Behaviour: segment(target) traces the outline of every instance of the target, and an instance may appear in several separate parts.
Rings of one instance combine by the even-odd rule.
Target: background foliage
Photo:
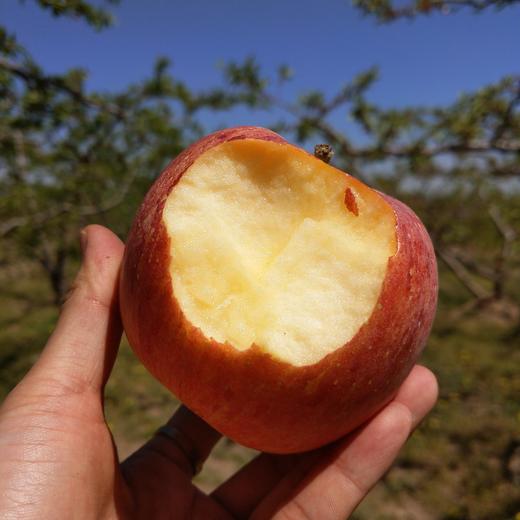
[[[0,27],[0,320],[0,399],[13,387],[31,365],[55,322],[58,308],[78,264],[77,230],[91,221],[107,225],[124,238],[139,201],[159,171],[177,153],[204,132],[201,111],[227,111],[240,105],[273,115],[272,128],[307,147],[322,141],[334,146],[334,164],[411,205],[429,228],[438,256],[441,279],[440,304],[434,331],[423,360],[439,377],[442,392],[437,408],[408,444],[398,462],[356,514],[357,518],[467,519],[517,518],[520,511],[520,376],[520,180],[520,76],[513,74],[475,92],[465,93],[449,106],[388,109],[370,103],[367,94],[379,75],[373,68],[353,78],[331,97],[311,88],[295,99],[280,99],[278,84],[290,81],[294,72],[283,63],[275,74],[267,74],[253,57],[223,66],[224,85],[198,92],[171,74],[168,61],[159,57],[146,80],[110,94],[85,90],[86,71],[76,68],[62,75],[46,74],[7,27]],[[107,394],[107,413],[122,453],[127,454],[155,430],[170,413],[175,401],[150,378],[124,342]],[[397,5],[390,1],[355,0],[358,9],[384,23],[440,11],[504,9],[514,1],[423,1]],[[36,0],[36,4],[53,16],[80,18],[97,31],[111,25],[110,3],[93,5],[81,0]],[[200,478],[200,485],[208,489],[254,454],[225,440]],[[337,112],[355,122],[364,137],[362,144],[333,126]]]

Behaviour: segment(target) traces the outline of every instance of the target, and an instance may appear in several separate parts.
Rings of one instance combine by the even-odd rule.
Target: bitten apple
[[[358,180],[290,144],[272,131],[255,127],[242,127],[215,132],[189,147],[167,167],[149,191],[135,219],[128,238],[120,279],[120,304],[126,335],[136,354],[152,374],[192,410],[222,433],[247,446],[274,453],[292,453],[316,448],[353,430],[390,400],[411,369],[427,340],[436,308],[437,276],[435,257],[429,236],[417,216],[405,205],[366,186]]]

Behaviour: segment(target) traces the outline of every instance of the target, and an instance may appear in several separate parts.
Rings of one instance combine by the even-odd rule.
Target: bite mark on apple
[[[345,192],[344,203],[348,210],[356,216],[360,215],[359,214],[358,205],[357,207],[356,199],[354,194],[350,188],[347,188]]]

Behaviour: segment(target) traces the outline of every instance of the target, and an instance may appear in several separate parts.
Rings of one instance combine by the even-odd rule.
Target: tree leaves
[[[353,5],[359,9],[364,15],[373,16],[380,22],[385,23],[391,22],[403,18],[411,19],[417,16],[431,14],[435,12],[439,12],[446,15],[457,12],[463,9],[468,9],[474,12],[480,12],[487,9],[493,8],[499,10],[519,2],[519,0],[413,0],[408,3],[402,3],[395,0],[353,0]]]
[[[105,9],[93,6],[92,3],[82,0],[36,0],[37,4],[42,8],[50,12],[55,17],[65,17],[82,19],[97,30],[103,29],[112,25],[113,21],[112,15]],[[119,0],[104,0],[108,4],[117,4]]]

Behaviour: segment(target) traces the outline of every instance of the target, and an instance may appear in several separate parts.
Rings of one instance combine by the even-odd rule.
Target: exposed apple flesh
[[[417,217],[404,205],[373,190],[353,178],[285,142],[280,136],[263,129],[247,127],[218,132],[199,141],[170,164],[152,187],[138,213],[128,239],[121,275],[120,296],[122,316],[129,342],[148,369],[194,411],[220,431],[242,444],[266,451],[286,453],[311,449],[334,440],[358,426],[391,398],[412,367],[426,341],[435,311],[437,291],[436,261],[428,235]]]
[[[378,299],[385,276],[388,259],[396,250],[395,219],[391,206],[377,193],[332,167],[302,151],[276,143],[254,139],[233,140],[216,146],[199,157],[184,174],[166,201],[162,218],[170,239],[171,273],[173,291],[187,320],[207,337],[222,343],[226,342],[239,350],[246,350],[254,344],[274,357],[296,366],[313,364],[349,341],[369,318]],[[349,209],[345,202],[347,192],[356,211]]]

